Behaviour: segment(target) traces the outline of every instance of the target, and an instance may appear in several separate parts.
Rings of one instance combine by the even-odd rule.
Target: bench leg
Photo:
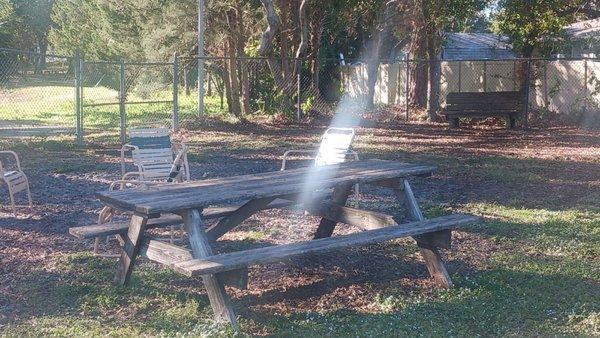
[[[511,115],[506,117],[506,125],[507,129],[514,129],[516,126],[516,119],[514,115]]]
[[[451,287],[453,284],[437,247],[419,241],[420,237],[416,237],[417,244],[430,274],[439,286],[444,287]],[[412,220],[421,221],[425,220],[408,181],[403,180],[396,185],[397,186],[392,188],[398,200],[406,209],[407,217]]]
[[[326,218],[322,218],[313,238],[316,239],[325,238],[331,236],[337,223],[335,220],[328,219]],[[335,188],[333,192],[331,201],[335,204],[345,206],[348,198],[351,192],[352,185],[343,185]]]
[[[130,224],[126,237],[125,237],[119,262],[116,275],[115,274],[114,282],[121,285],[126,285],[129,281],[134,264],[142,243],[143,237],[148,219],[144,217],[133,214]]]
[[[450,118],[449,123],[450,121],[450,128],[459,128],[460,124],[460,122],[459,118]]]
[[[214,312],[215,322],[220,323],[228,323],[236,329],[237,325],[235,314],[231,305],[230,300],[225,290],[224,286],[216,275],[202,275],[204,285],[206,289],[211,306]],[[204,225],[201,218],[201,212],[195,209],[186,211],[181,214],[186,230],[188,234],[193,256],[195,258],[204,258],[212,255],[212,249],[204,229]]]

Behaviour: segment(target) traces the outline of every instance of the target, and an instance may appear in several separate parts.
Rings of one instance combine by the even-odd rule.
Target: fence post
[[[484,66],[483,73],[484,73],[483,78],[483,91],[486,92],[487,92],[487,61],[484,60],[483,63],[483,68]]]
[[[126,122],[125,99],[126,92],[125,85],[125,64],[124,59],[120,59],[120,75],[119,98],[119,102],[120,124],[120,135],[121,143],[124,144],[126,143]]]
[[[172,127],[173,131],[177,131],[179,128],[179,113],[178,100],[179,78],[179,56],[175,52],[173,60],[173,98],[172,123]]]
[[[458,62],[458,91],[459,93],[462,92],[462,62],[460,59]]]
[[[297,63],[297,68],[296,66],[297,72],[297,109],[296,114],[297,122],[300,122],[301,116],[301,65],[302,67],[300,58],[296,61]]]
[[[531,74],[531,59],[527,59],[526,76],[525,90],[524,97],[525,95],[524,110],[524,128],[527,129],[529,128],[529,106],[530,96]]]
[[[76,130],[76,147],[83,147],[83,135],[82,112],[82,100],[81,96],[82,90],[82,61],[81,54],[78,49],[75,54],[74,64],[75,86],[75,100]]]
[[[407,122],[409,119],[409,104],[410,106],[409,99],[410,79],[410,56],[407,52],[406,57],[406,62],[405,91],[405,106],[406,111],[405,113],[406,115],[405,118]]]

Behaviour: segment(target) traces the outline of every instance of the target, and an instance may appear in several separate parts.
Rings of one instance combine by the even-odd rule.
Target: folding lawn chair
[[[129,143],[123,145],[121,149],[121,168],[122,178],[110,185],[109,190],[123,189],[129,186],[145,186],[163,182],[181,182],[190,180],[190,174],[187,153],[188,148],[185,144],[173,142],[170,137],[169,128],[131,128],[129,132]],[[103,224],[109,222],[115,214],[115,210],[110,207],[104,207],[99,214],[98,224]],[[94,254],[98,254],[99,237],[95,239]],[[128,162],[132,163],[136,170],[127,172]],[[171,226],[171,242],[174,242],[174,227]],[[130,150],[132,160],[128,160],[126,154]]]
[[[0,155],[9,155],[14,158],[16,168],[12,170],[7,170],[4,166],[2,161],[0,159],[0,185],[6,185],[7,187],[12,209],[15,216],[17,212],[15,201],[15,194],[24,191],[27,193],[29,208],[31,211],[32,207],[32,200],[28,178],[21,169],[20,160],[17,154],[12,151],[0,151]]]
[[[283,157],[281,170],[286,170],[286,165],[291,155],[306,154],[314,156],[314,165],[317,166],[330,165],[342,163],[349,159],[354,160],[359,160],[359,157],[357,153],[351,149],[351,146],[355,136],[355,130],[352,128],[344,128],[332,127],[326,130],[321,140],[320,146],[318,150],[289,150],[284,153]],[[360,193],[358,184],[356,184],[354,188],[354,193],[357,204]]]

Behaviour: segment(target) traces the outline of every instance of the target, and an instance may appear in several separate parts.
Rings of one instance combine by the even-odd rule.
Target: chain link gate
[[[78,145],[83,145],[83,135],[95,134],[107,136],[110,141],[118,139],[120,143],[125,143],[127,139],[127,128],[140,127],[167,126],[175,130],[179,127],[178,110],[178,60],[176,56],[173,62],[155,62],[157,63],[114,61],[87,61],[77,57],[79,66],[76,70],[77,88],[76,93],[78,105],[76,108]]]

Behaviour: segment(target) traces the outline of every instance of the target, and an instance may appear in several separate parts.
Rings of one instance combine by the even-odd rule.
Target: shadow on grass
[[[600,305],[592,300],[600,296],[597,283],[568,275],[532,273],[499,268],[483,272],[474,278],[466,279],[456,279],[456,289],[437,291],[427,298],[416,295],[386,295],[379,305],[383,308],[383,313],[364,313],[345,308],[331,312],[310,312],[285,316],[253,312],[250,316],[280,335],[314,335],[353,336],[358,333],[365,336],[412,336],[416,335],[435,336],[486,336],[534,334],[539,335],[569,333],[561,328],[567,324],[573,325],[600,310]],[[583,327],[578,333],[593,332],[594,327]]]

